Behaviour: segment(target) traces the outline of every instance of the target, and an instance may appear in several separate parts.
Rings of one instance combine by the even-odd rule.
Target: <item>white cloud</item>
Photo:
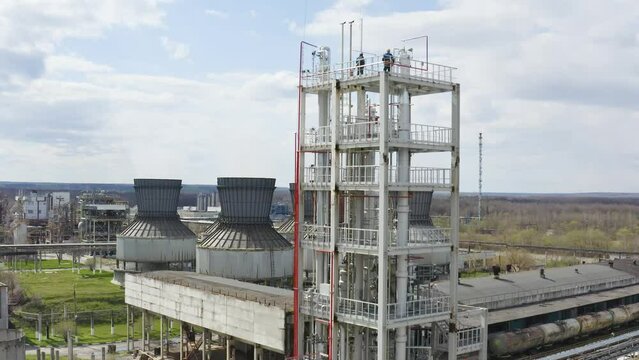
[[[213,9],[208,9],[204,12],[208,15],[218,18],[225,19],[229,17],[229,13],[227,12],[217,10]]]
[[[179,60],[188,59],[190,52],[190,47],[186,44],[174,41],[164,36],[160,38],[162,45],[169,55],[173,58]]]
[[[441,8],[427,11],[392,12],[364,17],[364,51],[381,53],[388,47],[402,47],[401,39],[426,34],[430,35],[430,61],[458,67],[455,78],[462,84],[462,191],[475,191],[477,186],[477,133],[483,130],[485,139],[485,190],[494,191],[639,191],[639,187],[631,180],[639,176],[639,167],[627,165],[638,163],[639,154],[630,135],[639,132],[639,71],[636,64],[639,54],[636,34],[639,27],[639,3],[630,0],[615,2],[615,6],[597,1],[500,1],[449,0],[439,2]],[[291,21],[286,22],[295,34],[305,33],[311,42],[331,45],[334,59],[339,59],[340,21],[356,18],[371,7],[365,2],[339,1],[314,15],[305,28]],[[450,106],[449,97],[437,102],[429,98],[420,100],[422,119],[442,119]],[[416,54],[423,58],[425,47],[421,42],[411,42]],[[353,35],[358,45],[359,27]]]
[[[62,0],[45,2],[32,0],[3,0],[0,6],[0,48],[9,48],[20,51],[29,51],[50,52],[63,40],[67,38],[87,38],[103,36],[104,31],[115,26],[125,26],[131,28],[142,26],[160,26],[164,17],[164,13],[159,6],[162,0],[141,0],[137,1],[123,0],[95,0],[78,2],[74,0]]]

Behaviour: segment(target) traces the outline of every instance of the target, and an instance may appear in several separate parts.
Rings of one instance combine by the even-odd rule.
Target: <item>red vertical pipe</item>
[[[301,108],[302,86],[301,82],[302,70],[302,64],[303,42],[300,42],[300,49],[299,67],[298,78],[298,119],[297,134],[295,142],[295,185],[294,208],[294,270],[293,279],[294,301],[294,319],[293,356],[298,360],[300,356],[298,345],[298,339],[300,323],[299,322],[299,294],[298,283],[300,271],[298,261],[300,248],[299,229],[299,224],[300,220],[299,211],[300,181],[299,176],[300,162],[300,158],[301,114]]]

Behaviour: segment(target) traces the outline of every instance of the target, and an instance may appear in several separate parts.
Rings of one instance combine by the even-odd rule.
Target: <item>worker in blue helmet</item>
[[[391,67],[394,63],[394,57],[390,50],[391,49],[387,49],[386,53],[384,54],[382,58],[384,66],[384,71],[386,72],[390,72]]]

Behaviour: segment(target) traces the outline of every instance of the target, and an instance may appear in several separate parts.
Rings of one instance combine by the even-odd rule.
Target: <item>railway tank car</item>
[[[491,356],[504,356],[522,353],[532,349],[561,342],[579,336],[587,335],[615,326],[620,326],[639,319],[639,303],[613,308],[603,311],[583,315],[573,318],[534,326],[510,332],[503,332],[490,335],[488,341],[488,346]]]

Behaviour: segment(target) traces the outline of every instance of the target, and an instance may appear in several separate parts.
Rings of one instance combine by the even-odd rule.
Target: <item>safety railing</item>
[[[469,328],[458,329],[457,334],[457,348],[458,354],[463,354],[480,350],[482,346],[482,333],[483,329],[479,327],[471,327]],[[437,343],[434,345],[439,349],[446,349],[447,347],[449,338],[447,329],[445,327],[439,326],[438,336],[436,338]]]
[[[304,87],[320,86],[329,84],[334,80],[338,80],[342,81],[368,77],[377,76],[385,70],[384,63],[381,56],[373,56],[364,59],[364,64],[358,63],[357,60],[341,63],[328,67],[324,65],[317,64],[301,73],[301,82]],[[390,65],[388,72],[395,76],[411,79],[443,84],[449,84],[453,82],[453,73],[456,68],[439,64],[416,60],[402,60]]]
[[[484,307],[493,310],[534,303],[555,299],[574,296],[621,287],[632,285],[639,283],[639,279],[628,275],[602,279],[598,279],[537,289],[512,293],[487,296],[467,299],[463,301],[464,304]]]
[[[346,122],[340,125],[340,132],[339,141],[343,143],[360,143],[365,142],[378,141],[380,133],[380,126],[378,121],[362,121],[360,122]],[[357,120],[355,117],[350,120]],[[368,120],[368,118],[363,119]]]
[[[410,228],[408,232],[408,242],[404,245],[400,246],[397,238],[398,235],[396,231],[389,231],[389,249],[407,249],[419,247],[430,246],[445,245],[450,243],[450,229],[430,228]],[[354,228],[344,227],[338,228],[338,237],[337,244],[356,249],[375,250],[379,244],[378,236],[379,232],[377,229]]]
[[[390,321],[437,315],[448,313],[449,309],[449,296],[442,296],[440,297],[436,297],[426,298],[408,301],[405,303],[394,303],[388,304],[388,320]]]
[[[407,346],[407,359],[416,360],[431,360],[432,358],[432,348],[429,346]]]
[[[442,245],[450,243],[450,237],[451,229],[445,228],[436,228],[409,228],[408,235],[408,242],[403,246],[398,245],[397,233],[393,232],[391,236],[390,248],[408,248],[426,246]]]
[[[430,125],[415,124],[411,124],[410,135],[410,140],[412,143],[416,143],[438,145],[448,145],[452,143],[452,129],[447,127],[434,126]]]
[[[307,185],[319,185],[326,186],[330,184],[331,178],[331,166],[311,166],[304,168],[304,183]]]
[[[323,126],[316,128],[312,128],[304,133],[304,146],[318,146],[329,145],[331,141],[331,130],[329,126]]]
[[[379,175],[379,165],[353,165],[351,166],[346,166],[340,167],[340,175],[339,180],[341,184],[356,185],[373,185],[377,184],[378,179]]]
[[[351,228],[344,227],[339,229],[338,234],[339,234],[338,241],[338,245],[345,245],[350,247],[359,248],[376,248],[378,245],[378,230],[371,229]]]
[[[438,187],[443,187],[450,186],[451,182],[451,173],[450,169],[444,168],[416,167],[409,168],[409,181],[399,181],[399,167],[389,167],[389,185],[396,185],[404,186],[415,185],[422,185]],[[340,172],[339,183],[345,185],[377,185],[379,180],[379,165],[352,165],[340,167]]]
[[[458,354],[466,353],[479,350],[481,346],[482,342],[482,328],[478,327],[473,327],[469,328],[463,329],[458,330],[457,334],[458,340]]]
[[[390,183],[398,185],[421,185],[444,186],[449,186],[451,183],[451,170],[447,168],[414,167],[409,168],[409,181],[399,181],[399,167],[391,167],[389,170]]]
[[[305,224],[304,227],[304,236],[302,240],[302,244],[306,247],[317,248],[328,248],[330,245],[330,226],[325,225]]]
[[[300,304],[300,309],[305,313],[309,315],[318,315],[327,319],[330,315],[330,296],[314,291],[305,291],[302,296],[302,300]]]
[[[346,298],[339,298],[338,301],[337,314],[356,320],[367,322],[376,321],[378,317],[378,305],[375,303],[352,299]]]

